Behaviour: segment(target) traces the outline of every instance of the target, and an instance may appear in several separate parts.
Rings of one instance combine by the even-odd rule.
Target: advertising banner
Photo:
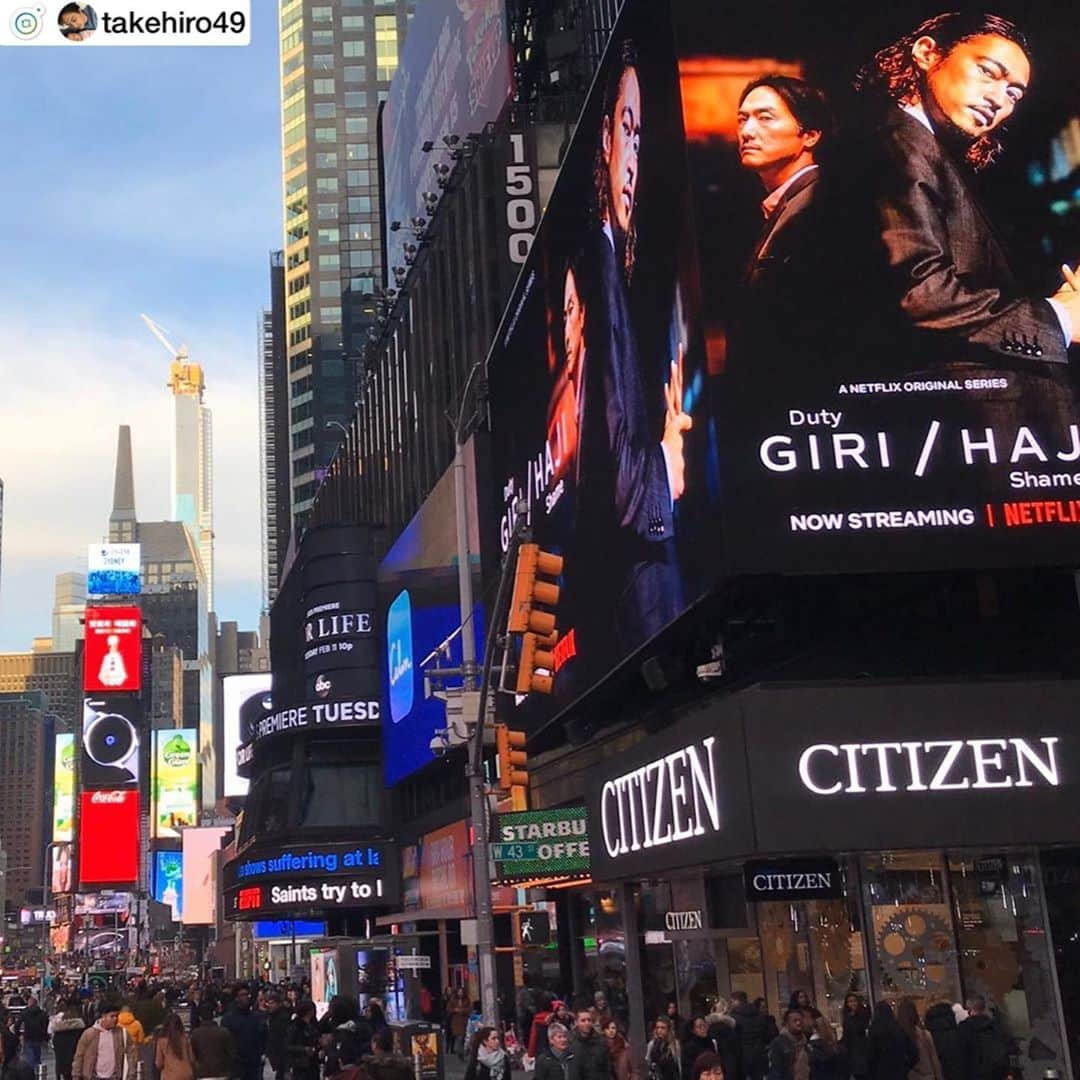
[[[270,672],[262,673],[226,676],[222,679],[224,740],[223,747],[224,771],[224,796],[229,797],[245,796],[250,782],[239,775],[237,751],[250,740],[242,735],[241,708],[252,698],[269,703],[272,678]],[[271,710],[263,708],[257,711],[260,716]]]
[[[585,807],[572,807],[501,814],[495,818],[495,838],[490,847],[495,879],[504,882],[541,877],[588,874],[590,867],[590,853]]]
[[[136,884],[138,878],[139,846],[139,798],[137,790],[85,790],[80,793],[79,818],[78,865],[80,888],[91,886],[124,886]]]
[[[83,663],[83,689],[90,693],[137,692],[141,689],[141,647],[142,621],[140,609],[136,607],[87,607],[85,613],[85,641]]]
[[[385,166],[386,222],[399,221],[405,228],[387,232],[388,272],[395,265],[404,265],[404,244],[410,240],[409,220],[424,211],[424,192],[439,193],[435,166],[453,170],[468,135],[480,133],[499,117],[512,88],[511,54],[503,0],[425,0],[413,16],[381,120]]]
[[[70,733],[57,733],[55,737],[55,748],[53,786],[54,797],[52,838],[54,842],[70,842],[74,840],[74,789],[75,735]]]
[[[220,846],[221,838],[230,830],[222,826],[184,828],[182,832],[181,917],[182,925],[212,925],[216,920],[216,887],[213,863]]]
[[[725,577],[745,573],[837,573],[1075,563],[1080,551],[1080,415],[1069,357],[1080,334],[1080,299],[1059,270],[1080,260],[1076,237],[1062,215],[1075,198],[1055,160],[1076,107],[1066,73],[1076,69],[1074,36],[1063,12],[1045,1],[1025,7],[1025,22],[1050,44],[1034,60],[1019,29],[992,19],[997,62],[945,102],[928,95],[914,45],[938,42],[937,60],[966,63],[980,21],[943,14],[923,27],[887,6],[861,12],[855,27],[839,3],[816,7],[813,21],[791,2],[717,15],[712,3],[625,3],[488,361],[494,460],[503,463],[500,540],[507,547],[515,500],[526,499],[535,541],[564,557],[552,699],[523,706],[522,725],[562,710],[656,636]]]
[[[139,732],[143,722],[142,706],[138,696],[130,694],[102,694],[84,698],[80,783],[86,789],[111,789],[137,787],[139,780]]]
[[[153,895],[154,899],[168,906],[171,911],[173,922],[181,921],[183,908],[183,883],[182,852],[159,850],[154,853],[153,872]]]
[[[194,826],[198,823],[199,803],[197,732],[193,729],[166,729],[153,731],[153,787],[152,834],[154,838],[179,836],[182,828]]]
[[[138,595],[141,590],[141,546],[137,544],[90,544],[88,550],[87,596],[95,597]]]
[[[72,893],[74,884],[72,874],[72,843],[54,843],[51,852],[50,884],[51,893],[55,896],[61,894]]]
[[[424,910],[453,911],[466,918],[472,914],[474,890],[468,823],[462,821],[424,835],[419,846],[421,903]]]

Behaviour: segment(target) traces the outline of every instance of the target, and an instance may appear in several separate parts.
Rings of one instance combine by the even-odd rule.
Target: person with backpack
[[[985,999],[980,995],[974,995],[965,1002],[969,1017],[958,1026],[965,1057],[965,1080],[1003,1080],[1010,1067],[1010,1057],[1008,1043],[997,1022],[987,1011]]]

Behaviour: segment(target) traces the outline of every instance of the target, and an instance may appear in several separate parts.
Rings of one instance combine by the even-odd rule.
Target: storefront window
[[[1051,1067],[1064,1074],[1064,1058],[1054,991],[1053,961],[1048,946],[1037,868],[1033,856],[986,852],[949,856],[949,870],[960,950],[960,973],[966,997],[981,995],[1012,1044],[1013,1060],[1025,1076],[1041,1076]]]
[[[673,910],[670,884],[661,882],[648,883],[642,882],[640,894],[640,926],[644,936],[644,945],[641,955],[643,997],[647,1024],[651,1025],[652,1020],[665,1013],[668,1003],[677,1000],[673,950],[666,933],[665,919],[666,913]]]
[[[937,852],[902,852],[868,856],[862,859],[863,883],[869,923],[867,929],[870,940],[875,1000],[895,1001],[904,996],[913,996],[921,1014],[936,1000],[960,1001],[960,983],[943,856]]]

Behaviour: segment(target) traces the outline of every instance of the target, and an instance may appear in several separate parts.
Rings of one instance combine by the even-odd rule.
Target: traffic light
[[[498,766],[498,785],[502,792],[511,799],[513,810],[527,810],[528,774],[525,770],[527,755],[525,750],[526,738],[525,732],[510,729],[504,724],[495,725]]]
[[[542,577],[554,579],[562,573],[564,558],[541,550],[537,544],[525,543],[519,547],[513,595],[509,612],[507,629],[508,633],[522,633],[531,632],[547,637],[555,632],[555,617],[554,613],[537,610],[538,604],[552,609],[558,604],[560,588],[551,581],[544,581]]]
[[[551,694],[553,687],[554,649],[558,633],[553,630],[551,634],[546,636],[527,631],[523,636],[517,671],[516,690],[518,694],[527,694],[531,692]]]

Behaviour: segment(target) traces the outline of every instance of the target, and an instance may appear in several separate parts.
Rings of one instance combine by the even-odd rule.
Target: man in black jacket
[[[48,1017],[44,1010],[40,1008],[35,998],[31,997],[20,1019],[23,1047],[23,1054],[27,1062],[36,1069],[41,1063],[42,1049],[48,1038]]]
[[[272,992],[266,998],[268,1010],[267,1020],[266,1057],[274,1072],[276,1080],[284,1080],[287,1067],[287,1053],[288,1035],[291,1018],[291,1011],[283,1006],[280,994]]]
[[[1009,1068],[1010,1060],[1008,1044],[999,1026],[986,1010],[985,998],[975,995],[965,1003],[969,1016],[959,1026],[959,1032],[965,1055],[965,1080],[1003,1080]]]
[[[252,1010],[250,990],[245,986],[239,986],[236,991],[233,1007],[222,1017],[221,1026],[230,1033],[235,1041],[239,1068],[239,1080],[262,1080],[262,1059],[265,1047],[266,1031],[261,1018]]]
[[[568,1080],[611,1080],[611,1062],[605,1038],[595,1028],[591,1011],[587,1008],[577,1010],[574,1030],[569,1037],[568,1045],[573,1058],[569,1066]]]
[[[762,1080],[768,1067],[769,1022],[758,1008],[749,1004],[746,993],[742,991],[734,991],[731,997],[732,1005],[729,1014],[735,1021],[735,1030],[739,1045],[742,1074],[742,1080]]]
[[[548,1025],[548,1049],[541,1051],[536,1060],[534,1080],[569,1080],[574,1063],[574,1055],[569,1046],[569,1033],[563,1024],[555,1022]]]

